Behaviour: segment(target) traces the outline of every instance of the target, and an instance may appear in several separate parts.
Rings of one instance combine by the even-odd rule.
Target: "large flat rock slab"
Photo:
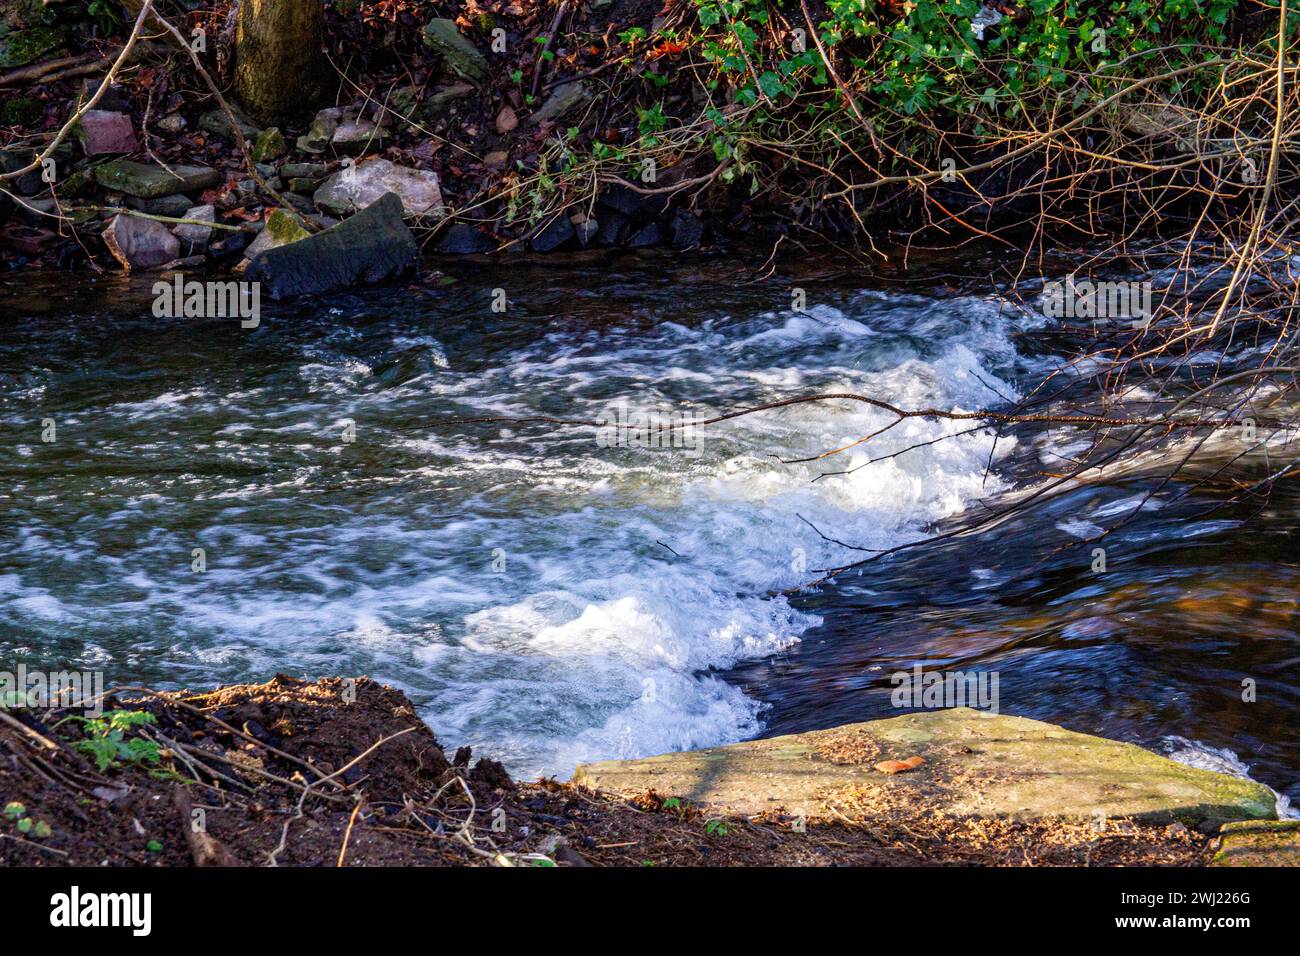
[[[418,265],[419,250],[414,238],[402,218],[403,209],[401,199],[391,191],[347,220],[318,234],[267,249],[252,259],[245,272],[245,279],[262,283],[273,299],[319,294],[396,277]]]
[[[216,186],[221,182],[221,175],[217,170],[207,167],[183,165],[173,165],[168,168],[140,163],[128,160],[117,160],[95,167],[95,180],[105,188],[141,199],[156,199],[173,194],[196,192]]]
[[[395,193],[401,199],[404,215],[408,217],[441,217],[444,213],[438,179],[436,173],[399,166],[385,159],[375,159],[342,170],[330,177],[315,192],[313,200],[318,206],[338,215],[349,215],[368,206],[388,193]]]
[[[953,708],[692,752],[581,765],[572,780],[588,787],[630,795],[651,790],[724,812],[749,816],[777,811],[810,817],[844,815],[849,807],[860,816],[870,816],[873,806],[904,813],[909,806],[973,817],[1092,819],[1132,818],[1152,822],[1197,823],[1276,818],[1275,795],[1264,785],[1186,766],[1133,745],[1069,731],[1051,724],[1013,716],[990,716],[965,708]],[[911,771],[890,775],[873,768],[876,763],[918,756],[925,762]]]
[[[1282,866],[1291,867],[1300,866],[1300,820],[1257,820],[1225,824],[1221,830],[1222,845],[1210,864],[1217,867],[1267,866],[1272,867]]]

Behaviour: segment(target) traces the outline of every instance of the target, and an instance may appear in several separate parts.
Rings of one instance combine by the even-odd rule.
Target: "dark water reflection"
[[[1174,736],[1233,751],[1254,776],[1293,798],[1300,798],[1300,565],[1297,561],[1295,514],[1300,505],[1293,488],[1276,494],[1268,511],[1258,516],[1222,511],[1196,522],[1207,502],[1199,498],[1139,520],[1109,544],[1107,573],[1092,573],[1090,545],[1069,548],[1048,564],[1038,565],[1041,551],[1025,549],[1025,540],[1058,548],[1070,541],[1053,523],[1052,513],[1033,516],[978,539],[937,543],[918,555],[868,566],[862,575],[799,603],[825,617],[825,624],[806,633],[796,654],[742,666],[729,676],[771,704],[765,736],[895,715],[890,674],[920,664],[926,669],[995,672],[999,675],[1001,712],[1035,718],[1161,750]],[[1052,511],[1074,513],[1087,492],[1064,498]],[[993,569],[996,585],[972,577],[973,568]],[[1254,681],[1255,702],[1243,701],[1244,679]],[[1110,498],[1131,497],[1132,491],[1116,490]]]

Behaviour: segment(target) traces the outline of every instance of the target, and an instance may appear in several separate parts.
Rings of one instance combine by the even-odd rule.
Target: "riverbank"
[[[279,675],[265,684],[163,693],[122,691],[106,699],[103,717],[64,719],[79,712],[9,710],[0,715],[0,741],[10,758],[0,764],[0,795],[5,805],[0,860],[6,865],[251,866],[391,865],[692,866],[733,865],[1169,865],[1284,863],[1296,855],[1294,822],[1273,823],[1273,794],[1259,784],[1174,763],[1145,751],[1036,722],[959,710],[932,712],[711,750],[581,767],[572,781],[513,782],[498,763],[460,747],[450,758],[402,693],[365,678],[304,681]]]
[[[412,244],[441,255],[665,246],[678,250],[760,236],[772,245],[828,239],[877,252],[891,243],[954,245],[992,239],[1015,254],[1023,245],[1115,240],[1118,255],[1129,240],[1171,230],[1180,240],[1196,217],[1191,203],[1218,184],[1202,218],[1228,236],[1263,176],[1249,150],[1273,133],[1251,109],[1219,115],[1211,93],[1240,70],[1254,84],[1266,73],[1271,12],[1215,0],[1206,21],[1170,16],[1156,5],[1124,13],[979,9],[940,12],[929,2],[868,12],[812,2],[796,10],[623,0],[589,4],[407,3],[328,4],[324,33],[332,95],[285,120],[250,115],[230,96],[236,4],[219,3],[195,12],[160,3],[176,35],[151,20],[110,84],[102,83],[141,4],[106,5],[94,16],[68,8],[19,8],[0,25],[0,159],[13,197],[0,196],[0,248],[9,267],[239,269],[271,248],[333,227],[389,190],[398,193],[413,239],[389,221],[390,241],[372,250],[358,228],[329,239],[384,267],[346,269],[336,261],[285,272],[337,272],[334,283],[280,283],[282,294],[311,293],[412,269]],[[1212,148],[1227,126],[1243,154],[1225,158]],[[1150,196],[1161,189],[1170,203],[1151,219]],[[899,58],[898,43],[925,53]],[[176,36],[198,37],[186,50]]]

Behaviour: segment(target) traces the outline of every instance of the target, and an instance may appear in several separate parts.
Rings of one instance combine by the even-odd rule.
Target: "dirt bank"
[[[751,817],[707,815],[680,797],[650,792],[620,797],[550,780],[516,784],[492,759],[472,760],[468,747],[449,757],[402,693],[367,679],[305,681],[279,676],[265,684],[159,694],[122,691],[107,700],[104,716],[91,723],[62,711],[0,710],[0,863],[10,865],[245,866],[470,865],[614,866],[811,865],[1202,865],[1211,857],[1213,840],[1185,827],[1112,821],[1103,833],[1084,823],[971,819],[868,800],[830,816],[799,820],[779,805]]]

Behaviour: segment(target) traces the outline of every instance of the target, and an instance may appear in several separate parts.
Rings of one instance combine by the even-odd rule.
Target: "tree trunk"
[[[287,122],[314,108],[322,96],[325,74],[322,41],[324,16],[322,0],[242,0],[235,35],[235,93],[246,112],[256,122],[266,124]]]

